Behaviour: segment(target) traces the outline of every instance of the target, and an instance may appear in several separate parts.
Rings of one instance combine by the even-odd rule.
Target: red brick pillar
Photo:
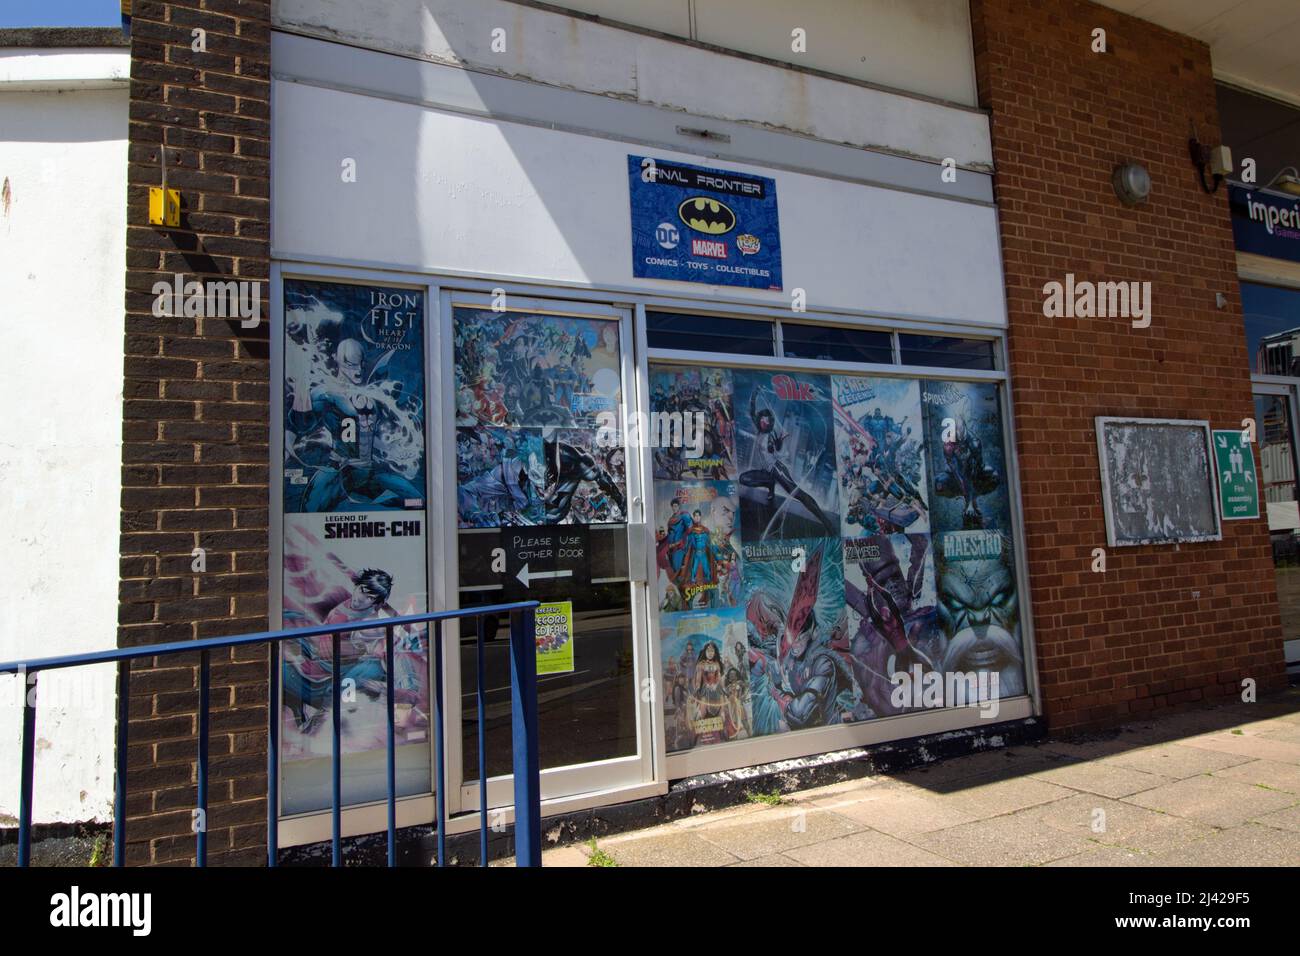
[[[269,271],[269,0],[134,0],[131,57],[119,645],[127,646],[263,630],[267,626],[269,369],[267,286]],[[132,675],[127,825],[129,863],[183,863],[194,854],[198,654],[137,662]],[[263,646],[213,655],[208,844],[211,863],[264,861],[267,652]],[[155,282],[172,283],[178,272],[187,280],[246,280],[261,283],[260,324],[246,329],[239,319],[155,315]],[[167,184],[182,194],[180,227],[153,227],[148,220],[148,187],[162,183],[160,147],[166,142]],[[203,549],[206,569],[193,570],[198,548]]]
[[[1069,0],[971,0],[980,104],[990,110],[1010,325],[1009,344],[1039,671],[1047,718],[1054,729],[1103,725],[1186,702],[1240,694],[1244,677],[1266,690],[1284,682],[1283,643],[1266,521],[1225,521],[1223,542],[1108,549],[1106,573],[1092,573],[1092,549],[1106,546],[1094,418],[1102,415],[1209,420],[1213,428],[1237,428],[1254,413],[1226,189],[1204,193],[1187,147],[1193,123],[1203,143],[1220,142],[1210,52],[1204,43],[1092,3]],[[1092,281],[1151,281],[1151,326],[1135,330],[1128,319],[1045,318],[1043,286],[1068,274]],[[1119,203],[1111,184],[1112,169],[1128,161],[1146,166],[1154,183],[1149,201],[1131,209]],[[1096,29],[1105,29],[1107,53],[1092,52]],[[1215,293],[1227,295],[1229,307],[1216,309]]]

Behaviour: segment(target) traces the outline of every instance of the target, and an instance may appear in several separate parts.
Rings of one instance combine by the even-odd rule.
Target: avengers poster
[[[751,696],[755,735],[765,735],[860,720],[870,717],[858,677],[845,658],[848,625],[842,544],[836,539],[798,539],[745,543],[742,556],[745,610],[750,657]]]
[[[754,734],[750,696],[749,665],[750,654],[746,641],[744,615],[740,608],[666,614],[661,617],[660,637],[666,746],[669,753],[750,737]]]
[[[924,413],[930,488],[931,529],[935,532],[989,529],[1010,531],[1010,507],[997,386],[993,383],[921,381],[921,394]]]
[[[1016,574],[1010,534],[992,529],[943,532],[935,537],[938,597],[935,667],[946,675],[982,675],[980,687],[992,700],[1026,694]]]
[[[835,376],[831,377],[835,428],[835,440],[841,496],[843,537],[850,538],[883,534],[929,532],[930,526],[927,492],[920,386],[916,380]]]
[[[651,413],[648,438],[653,449],[653,475],[656,480],[710,479],[723,480],[736,478],[732,375],[731,370],[668,366],[650,366],[650,393]]]
[[[874,717],[888,716],[908,710],[894,699],[895,675],[919,664],[932,671],[943,654],[936,635],[936,575],[930,534],[895,534],[845,540],[845,599],[849,610],[845,657],[864,693],[864,702]]]
[[[425,518],[422,513],[360,512],[330,515],[285,515],[284,535],[283,621],[286,628],[351,622],[361,627],[340,637],[341,752],[349,759],[344,768],[348,789],[366,784],[355,769],[361,756],[387,747],[387,683],[393,680],[396,742],[403,773],[418,770],[425,787],[428,782],[430,693],[427,629],[423,626],[394,628],[394,672],[387,671],[384,619],[427,611]],[[312,780],[321,780],[332,751],[334,657],[331,637],[315,637],[283,643],[281,726],[286,805],[314,800],[320,807],[328,804],[328,791],[306,785]],[[314,760],[320,761],[315,771],[292,771],[292,766]]]
[[[283,488],[285,513],[424,509],[426,488],[424,346],[424,293],[415,290],[288,279],[284,284],[285,330]]]
[[[501,311],[456,309],[454,327],[456,418],[457,426],[568,427],[597,428],[603,414],[618,416],[621,399],[621,359],[618,322],[611,319],[592,319]]]
[[[841,536],[839,484],[836,474],[835,447],[830,376],[805,373],[734,370],[733,379],[736,444],[742,539],[746,542],[764,542],[784,539]]]
[[[737,606],[741,599],[741,573],[737,496],[734,482],[658,482],[656,486],[656,580],[660,610],[665,612]]]

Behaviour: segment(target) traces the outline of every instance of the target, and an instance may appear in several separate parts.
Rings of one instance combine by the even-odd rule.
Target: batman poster
[[[313,513],[424,509],[426,493],[424,342],[424,293],[418,290],[303,280],[284,281],[285,333],[283,487],[285,513]]]

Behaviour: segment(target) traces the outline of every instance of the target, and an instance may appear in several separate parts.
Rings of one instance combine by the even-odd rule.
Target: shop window
[[[652,473],[656,554],[653,599],[658,610],[667,750],[674,752],[771,735],[1024,695],[1026,686],[1013,549],[1012,518],[998,384],[824,374],[776,369],[725,369],[653,363],[650,367],[651,411],[658,415],[693,415],[693,442],[654,448]]]
[[[1248,351],[1252,373],[1291,376],[1300,375],[1300,290],[1289,289],[1243,282],[1240,286]]]
[[[781,331],[784,356],[790,358],[877,364],[893,364],[892,336],[888,332],[787,323],[782,323]]]
[[[995,370],[993,342],[989,340],[969,339],[933,335],[899,334],[901,362],[905,365],[937,367],[976,370]]]
[[[774,324],[766,321],[684,313],[660,312],[647,312],[647,339],[649,348],[734,354],[772,356],[774,352]]]

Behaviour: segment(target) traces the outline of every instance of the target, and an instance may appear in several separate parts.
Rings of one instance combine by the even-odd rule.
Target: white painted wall
[[[792,288],[805,288],[809,307],[1000,326],[1006,322],[995,212],[990,207],[624,144],[596,137],[441,112],[412,104],[279,81],[273,85],[273,248],[279,257],[344,259],[416,269],[682,293],[699,296],[723,295],[786,306]],[[766,292],[632,277],[627,156],[631,152],[771,176],[777,182],[785,292]],[[341,159],[356,159],[356,182],[342,183]]]
[[[274,0],[273,21],[279,28],[363,47],[667,108],[698,116],[742,122],[834,142],[938,161],[948,157],[969,168],[992,170],[988,119],[983,113],[808,74],[501,0]],[[809,31],[809,49],[831,58],[819,68],[846,67],[851,60],[873,71],[873,81],[969,105],[975,104],[971,41],[964,0],[879,0],[820,0],[801,13]],[[699,24],[714,44],[776,56],[782,35],[789,58],[789,30],[773,1],[763,0],[748,17],[727,11],[725,3],[697,7]],[[493,52],[493,30],[505,30],[505,52]],[[740,31],[731,43],[730,22]],[[942,11],[922,17],[917,10]]]
[[[0,605],[0,660],[112,648],[116,644],[127,138],[127,91],[122,82],[109,89],[50,91],[49,62],[37,51],[17,51],[0,59],[0,314],[3,323],[3,379],[8,411],[0,417],[0,513],[6,540],[0,551],[0,575],[7,597]],[[52,672],[41,677],[36,746],[34,821],[73,822],[110,819],[113,787],[114,670]],[[20,699],[16,680],[0,677],[0,826],[14,823],[18,810]],[[40,67],[36,74],[16,68],[19,55]],[[104,85],[83,73],[74,79]],[[30,91],[44,75],[44,91]]]
[[[558,0],[558,5],[612,20],[856,79],[970,105],[977,104],[968,0],[697,0]],[[792,30],[804,30],[804,49],[794,52]]]

